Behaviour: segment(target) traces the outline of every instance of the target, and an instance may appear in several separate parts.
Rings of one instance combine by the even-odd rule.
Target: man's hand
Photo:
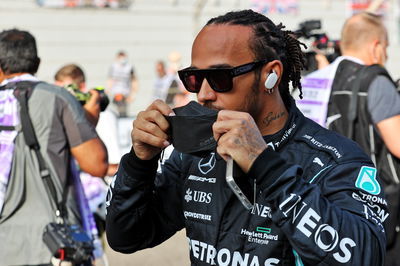
[[[90,98],[87,103],[83,105],[83,109],[84,108],[86,112],[86,116],[89,121],[95,126],[96,126],[100,115],[100,95],[98,91],[94,90],[90,90],[91,97]]]
[[[214,137],[217,141],[217,152],[226,160],[230,157],[240,166],[245,173],[247,173],[255,160],[267,147],[267,146],[259,130],[252,117],[247,113],[234,111],[222,110],[218,114],[217,121],[214,123],[213,128]]]
[[[161,150],[169,145],[167,131],[170,125],[164,117],[173,114],[173,111],[167,104],[160,100],[156,100],[144,111],[140,112],[133,124],[133,129],[131,135],[133,148],[137,157],[143,160],[147,160],[151,159],[158,154]]]

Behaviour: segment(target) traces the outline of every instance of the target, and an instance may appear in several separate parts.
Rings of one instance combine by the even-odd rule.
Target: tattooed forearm
[[[272,121],[276,120],[284,116],[285,116],[285,112],[278,113],[274,114],[273,112],[269,112],[267,116],[263,119],[263,122],[265,126],[269,126],[270,125]]]

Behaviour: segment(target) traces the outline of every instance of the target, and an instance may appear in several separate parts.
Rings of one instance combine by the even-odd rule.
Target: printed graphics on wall
[[[276,13],[285,14],[297,14],[298,12],[298,6],[299,8],[298,0],[250,0],[252,9],[257,12],[265,14],[272,14]]]
[[[42,7],[66,8],[92,7],[101,8],[128,8],[133,0],[36,0],[38,5]]]

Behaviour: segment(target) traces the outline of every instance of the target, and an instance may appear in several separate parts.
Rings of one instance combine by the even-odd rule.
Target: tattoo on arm
[[[265,126],[269,126],[270,125],[272,121],[276,120],[284,116],[285,116],[285,112],[277,113],[269,112],[267,116],[263,119],[263,124],[264,122]]]

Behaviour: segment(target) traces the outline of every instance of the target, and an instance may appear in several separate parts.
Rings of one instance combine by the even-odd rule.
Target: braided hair
[[[226,24],[248,26],[253,28],[254,35],[249,45],[255,55],[256,60],[266,59],[270,61],[275,60],[280,60],[283,65],[283,72],[281,82],[279,86],[279,91],[286,106],[288,106],[291,99],[289,87],[289,82],[292,82],[293,88],[298,88],[300,92],[300,98],[302,98],[301,81],[301,71],[305,65],[305,58],[300,46],[304,45],[296,39],[294,33],[290,31],[282,30],[286,27],[281,24],[276,25],[269,19],[263,15],[250,10],[237,11],[229,12],[224,15],[210,19],[206,24],[206,26],[214,24]]]

